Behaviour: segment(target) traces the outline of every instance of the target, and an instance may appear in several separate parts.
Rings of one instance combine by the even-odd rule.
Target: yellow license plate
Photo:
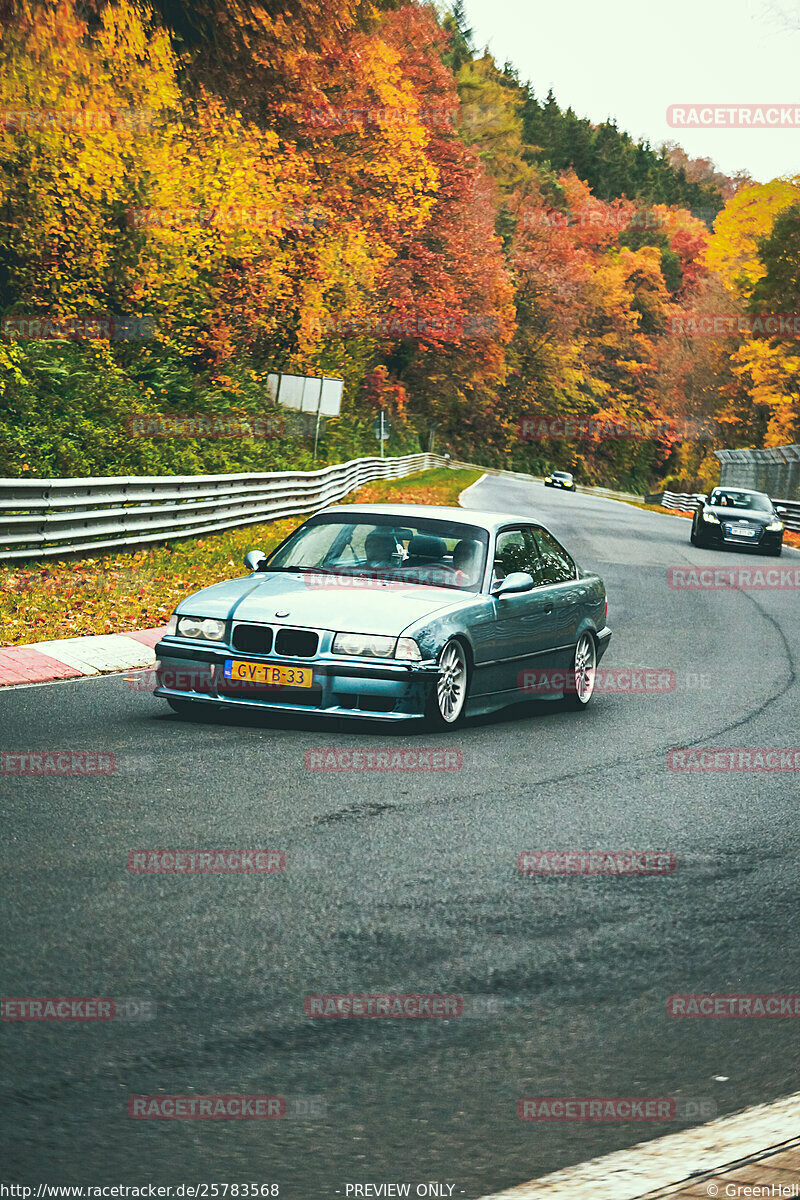
[[[308,688],[313,687],[313,672],[311,668],[299,667],[276,666],[239,660],[226,660],[224,667],[224,678],[231,680],[278,687],[285,686]]]

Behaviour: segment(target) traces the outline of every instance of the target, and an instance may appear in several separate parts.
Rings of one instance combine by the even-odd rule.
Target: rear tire
[[[585,631],[580,637],[576,645],[571,672],[574,690],[567,692],[563,698],[564,706],[573,711],[584,711],[588,706],[594,692],[597,663],[597,655],[595,639],[591,633]]]

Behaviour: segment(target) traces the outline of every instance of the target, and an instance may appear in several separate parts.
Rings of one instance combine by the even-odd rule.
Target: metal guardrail
[[[651,494],[646,497],[648,503],[659,505],[678,511],[691,512],[697,507],[699,494],[674,493],[669,490],[662,493]],[[785,508],[786,513],[782,518],[786,529],[795,532],[800,532],[800,502],[781,499],[773,499],[772,503],[777,507]]]
[[[382,479],[396,479],[435,467],[469,468],[529,481],[537,477],[466,463],[429,452],[394,458],[363,458],[309,472],[246,473],[205,476],[106,477],[89,479],[0,479],[0,561],[39,559],[194,536],[314,511],[337,501],[365,483]],[[692,511],[698,502],[696,494],[666,492],[647,496],[646,501],[682,511]],[[784,521],[788,529],[800,532],[800,501],[774,500],[788,511]],[[638,499],[631,494],[578,486],[580,491],[611,497]]]
[[[310,472],[276,472],[202,476],[108,477],[88,479],[0,479],[0,561],[37,559],[199,535],[313,511],[337,501],[365,483],[382,479],[395,479],[433,467],[446,466],[450,461],[432,452],[393,458],[362,458]]]
[[[652,494],[648,494],[645,499],[648,504],[658,505],[682,512],[693,512],[697,506],[699,494],[676,493],[668,491]]]

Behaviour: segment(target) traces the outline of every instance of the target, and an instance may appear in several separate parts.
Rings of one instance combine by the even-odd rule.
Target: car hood
[[[772,514],[762,510],[745,509],[728,506],[708,506],[706,507],[721,520],[729,521],[734,520],[743,520],[764,523],[769,523],[773,518]]]
[[[474,601],[474,594],[439,587],[315,575],[305,576],[266,572],[217,584],[195,593],[180,603],[178,613],[204,617],[335,630],[344,632],[399,635],[407,626],[436,612]]]

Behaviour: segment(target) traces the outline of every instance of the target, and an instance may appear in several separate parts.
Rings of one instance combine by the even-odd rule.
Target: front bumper
[[[599,663],[608,648],[612,634],[611,629],[606,626],[601,630],[597,632],[595,636],[596,646],[596,662]]]
[[[783,531],[771,532],[759,529],[754,537],[740,536],[730,533],[724,528],[724,524],[717,525],[701,521],[698,531],[698,537],[700,542],[710,547],[730,549],[739,548],[760,552],[777,549],[782,543]]]
[[[327,656],[309,661],[271,655],[267,658],[208,645],[187,647],[184,643],[161,640],[156,647],[156,696],[224,707],[243,708],[389,721],[406,720],[424,716],[430,688],[438,676],[438,666],[433,660],[415,663],[360,661],[356,658]],[[311,667],[315,683],[312,688],[271,687],[224,680],[224,661],[235,657],[286,667]]]

